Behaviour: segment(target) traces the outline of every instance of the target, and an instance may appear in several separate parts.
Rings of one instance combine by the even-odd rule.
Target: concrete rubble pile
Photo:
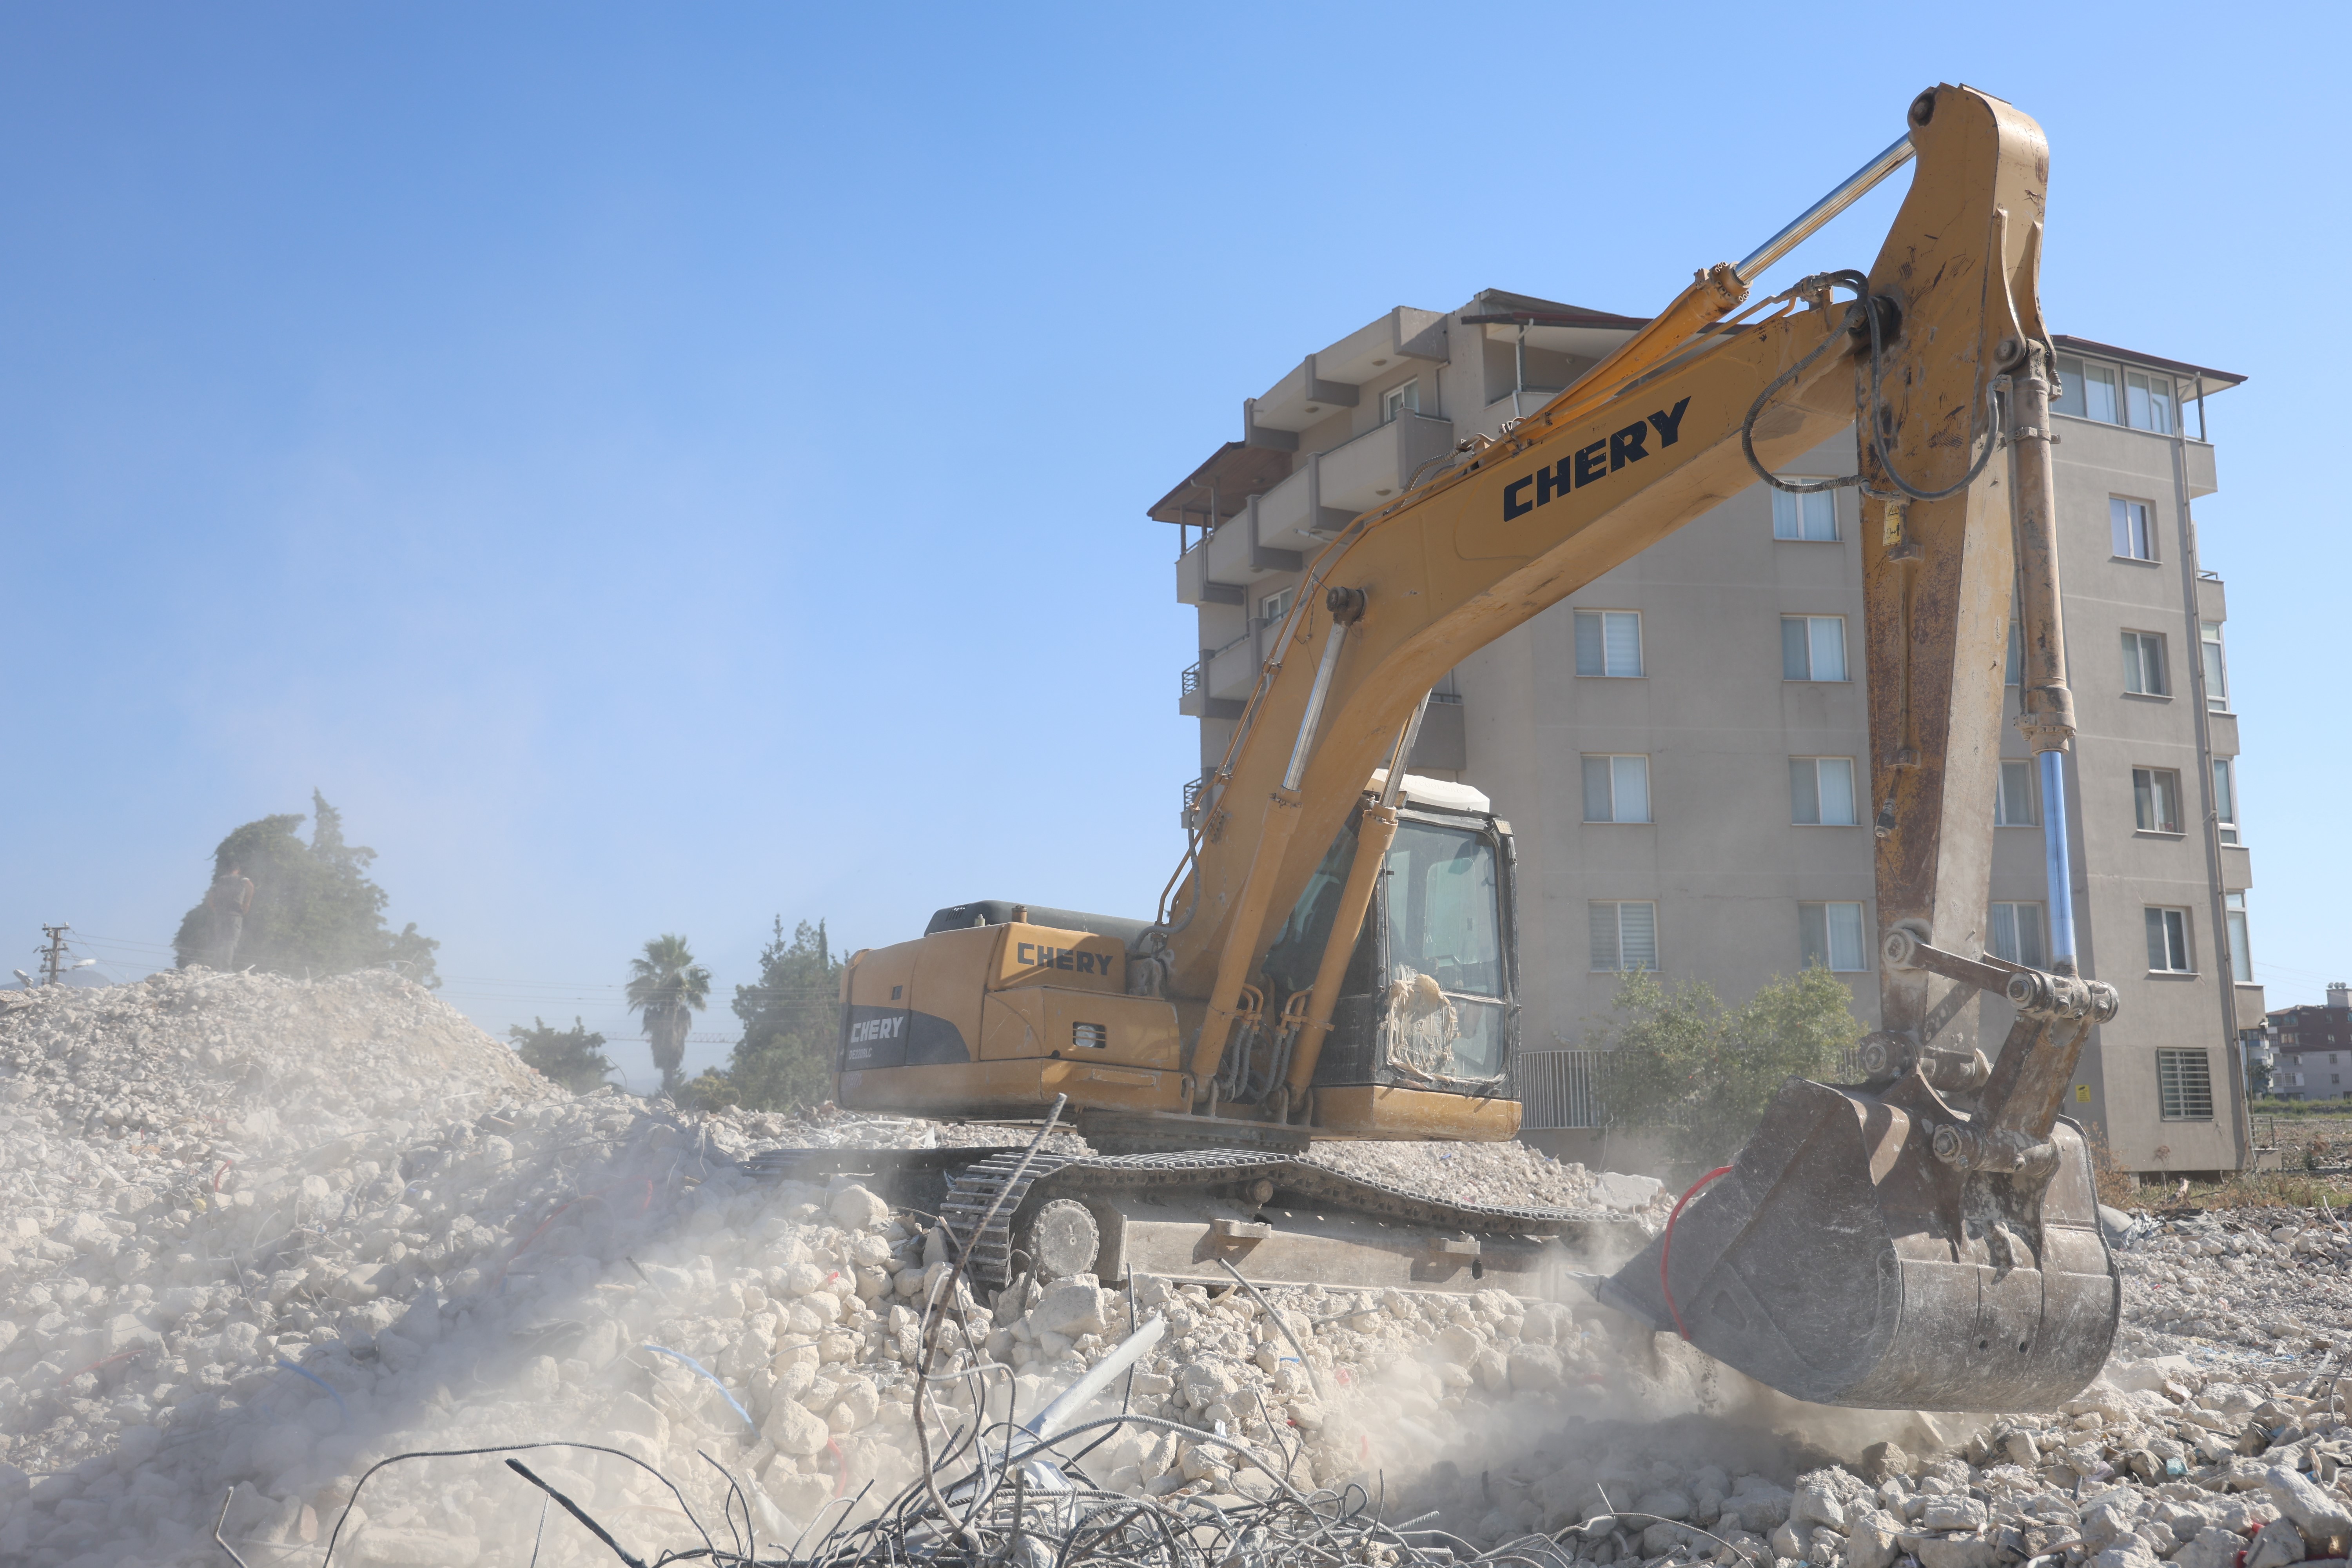
[[[1251,1294],[1142,1279],[1130,1293],[1080,1277],[979,1300],[953,1279],[945,1237],[853,1181],[760,1182],[733,1163],[762,1144],[1022,1144],[1027,1131],[884,1119],[689,1116],[607,1089],[576,1097],[551,1086],[425,990],[380,972],[311,983],[192,971],[123,987],[0,995],[0,1563],[218,1563],[214,1520],[249,1564],[315,1564],[369,1467],[404,1452],[551,1442],[525,1459],[641,1553],[698,1543],[667,1486],[715,1530],[736,1477],[765,1551],[862,1514],[919,1478],[912,1399],[923,1302],[936,1295],[932,1448],[983,1414],[1025,1420],[1154,1317],[1163,1335],[1093,1413],[1144,1415],[1075,1462],[1096,1487],[1236,1510],[1276,1486],[1230,1447],[1238,1441],[1300,1491],[1359,1484],[1427,1551],[1489,1549],[1535,1531],[1558,1537],[1552,1556],[1610,1563],[1746,1555],[1846,1568],[1982,1568],[2057,1552],[2110,1568],[2267,1568],[2341,1552],[2349,1531],[2325,1359],[2335,1355],[2334,1318],[2289,1306],[2296,1289],[2347,1300],[2336,1225],[2140,1222],[2123,1253],[2130,1356],[2063,1411],[1966,1419],[1826,1413],[1797,1405],[1592,1306],[1313,1288]],[[336,1564],[596,1563],[610,1554],[490,1456],[402,1460],[366,1479],[333,1550]],[[1654,1231],[1672,1196],[1648,1179],[1588,1173],[1528,1151],[1403,1145],[1318,1150],[1317,1157],[1395,1184],[1496,1202],[1615,1205]],[[2189,1338],[2274,1300],[2280,1332]]]

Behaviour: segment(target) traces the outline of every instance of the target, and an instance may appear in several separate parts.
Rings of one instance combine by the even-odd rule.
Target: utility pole
[[[48,926],[45,924],[42,928],[47,940],[47,946],[37,951],[43,963],[43,984],[52,985],[60,984],[64,968],[65,937],[70,927],[66,925]]]

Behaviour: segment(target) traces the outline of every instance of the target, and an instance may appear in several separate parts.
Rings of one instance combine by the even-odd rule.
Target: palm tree
[[[711,983],[709,973],[695,963],[685,937],[666,933],[645,943],[645,957],[632,960],[625,996],[629,1008],[641,1014],[665,1092],[675,1095],[679,1086],[679,1069],[692,1012],[705,1009]]]

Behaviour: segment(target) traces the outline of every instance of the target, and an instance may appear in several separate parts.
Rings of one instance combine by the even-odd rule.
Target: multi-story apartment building
[[[1434,691],[1412,767],[1483,790],[1517,831],[1527,1136],[1565,1151],[1591,1109],[1553,1088],[1589,1081],[1562,1053],[1588,1046],[1626,969],[1707,981],[1728,1000],[1816,961],[1848,981],[1864,1023],[1877,1016],[1867,724],[1860,644],[1862,566],[1854,491],[1800,497],[1756,485],[1465,661]],[[2247,1163],[2242,1032],[2260,1029],[2263,1001],[2251,982],[2245,903],[2252,879],[2238,816],[2237,728],[2228,683],[2221,580],[2199,567],[2189,503],[2216,489],[2202,403],[2243,378],[2110,345],[2061,337],[2058,465],[2066,642],[2081,729],[2066,767],[2080,952],[2087,972],[2118,986],[2124,1011],[2085,1050],[2071,1107],[2130,1169],[2184,1173]],[[1198,720],[1203,774],[1217,764],[1307,563],[1358,513],[1381,505],[1459,439],[1534,410],[1637,328],[1640,321],[1489,289],[1452,312],[1399,308],[1316,353],[1242,407],[1242,429],[1149,511],[1180,529],[1175,596],[1198,611],[1200,659],[1182,673],[1179,711]],[[2022,736],[2008,731],[2004,752],[1984,946],[2028,963],[2045,959],[2041,805]],[[1853,467],[1852,440],[1830,442],[1788,472],[1832,476]],[[2007,1030],[2007,1004],[1982,1000],[1972,1032],[1990,1052]]]
[[[2273,1057],[2270,1092],[2286,1100],[2352,1099],[2352,987],[2339,981],[2327,986],[2325,1005],[2304,1005],[2268,1013],[2265,1038]]]

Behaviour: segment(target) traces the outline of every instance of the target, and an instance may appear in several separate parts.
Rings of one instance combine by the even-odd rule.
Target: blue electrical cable
[[[683,1364],[708,1381],[718,1389],[735,1411],[753,1431],[757,1431],[757,1426],[746,1409],[716,1376],[695,1359],[664,1346],[648,1342],[641,1345],[641,1349],[665,1355]]]
[[[278,1367],[294,1373],[326,1391],[336,1404],[346,1428],[352,1424],[348,1407],[340,1393],[321,1378],[287,1359],[280,1357],[276,1361]]]

